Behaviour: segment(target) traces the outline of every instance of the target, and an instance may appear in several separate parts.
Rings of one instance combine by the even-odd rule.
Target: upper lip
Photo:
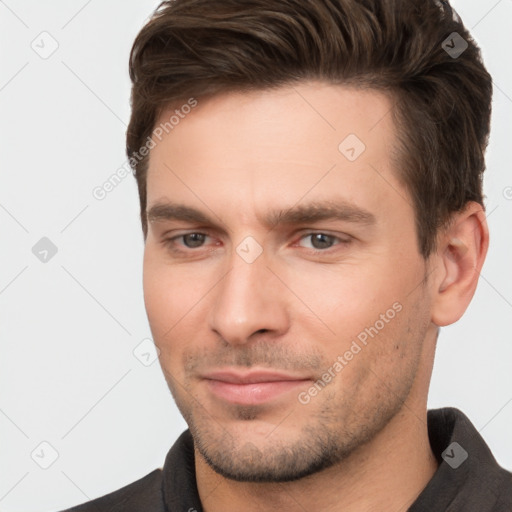
[[[268,382],[291,381],[296,381],[309,380],[309,377],[291,375],[282,372],[265,370],[237,371],[233,370],[219,370],[206,373],[201,376],[205,379],[240,384],[246,384]]]

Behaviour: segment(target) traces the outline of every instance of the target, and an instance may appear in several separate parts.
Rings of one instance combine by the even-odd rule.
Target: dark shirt
[[[512,474],[499,466],[481,436],[466,416],[455,408],[428,410],[428,431],[431,448],[439,463],[438,469],[425,488],[407,512],[512,512]],[[135,482],[107,495],[61,512],[202,512],[196,484],[193,443],[190,431],[186,430],[178,439],[167,454],[163,469],[157,469]]]

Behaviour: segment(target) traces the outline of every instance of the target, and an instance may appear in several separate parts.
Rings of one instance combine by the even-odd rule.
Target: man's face
[[[425,398],[428,383],[416,379],[418,369],[427,365],[424,346],[435,338],[435,328],[430,320],[430,296],[423,281],[428,269],[418,251],[412,202],[408,193],[395,177],[391,155],[396,133],[390,115],[391,101],[379,93],[310,82],[277,90],[218,96],[200,103],[151,150],[147,184],[147,205],[151,213],[144,257],[144,289],[146,310],[166,381],[193,435],[198,453],[219,473],[229,478],[252,481],[284,481],[298,478],[333,465],[379,434],[390,420]],[[186,211],[164,207],[167,203],[197,210],[204,218],[172,214]],[[345,213],[333,218],[321,217],[322,208],[335,206]],[[158,122],[167,122],[174,111],[168,111]]]

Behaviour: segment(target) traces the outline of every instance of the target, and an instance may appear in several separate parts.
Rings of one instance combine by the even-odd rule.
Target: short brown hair
[[[453,212],[461,211],[469,200],[483,205],[482,176],[485,168],[484,153],[488,141],[491,109],[492,81],[483,64],[479,48],[447,1],[429,0],[171,0],[162,2],[135,39],[130,55],[129,70],[132,86],[131,102],[132,112],[127,134],[127,154],[138,184],[144,240],[147,235],[146,202],[146,182],[149,156],[140,157],[138,151],[152,133],[156,122],[165,109],[191,98],[202,98],[227,92],[269,89],[310,79],[354,87],[375,89],[390,95],[394,105],[391,112],[397,129],[397,176],[412,197],[420,253],[426,258],[435,250],[437,231],[448,223]],[[464,50],[459,56],[448,50],[457,44]]]

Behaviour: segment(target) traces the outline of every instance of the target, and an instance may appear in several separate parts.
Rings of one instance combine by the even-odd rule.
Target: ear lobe
[[[449,325],[457,321],[463,314],[467,308],[474,294],[487,251],[489,240],[488,226],[482,206],[475,202],[470,202],[462,213],[455,214],[450,227],[440,234],[437,253],[437,271],[439,283],[434,286],[432,301],[432,322],[439,326]]]

